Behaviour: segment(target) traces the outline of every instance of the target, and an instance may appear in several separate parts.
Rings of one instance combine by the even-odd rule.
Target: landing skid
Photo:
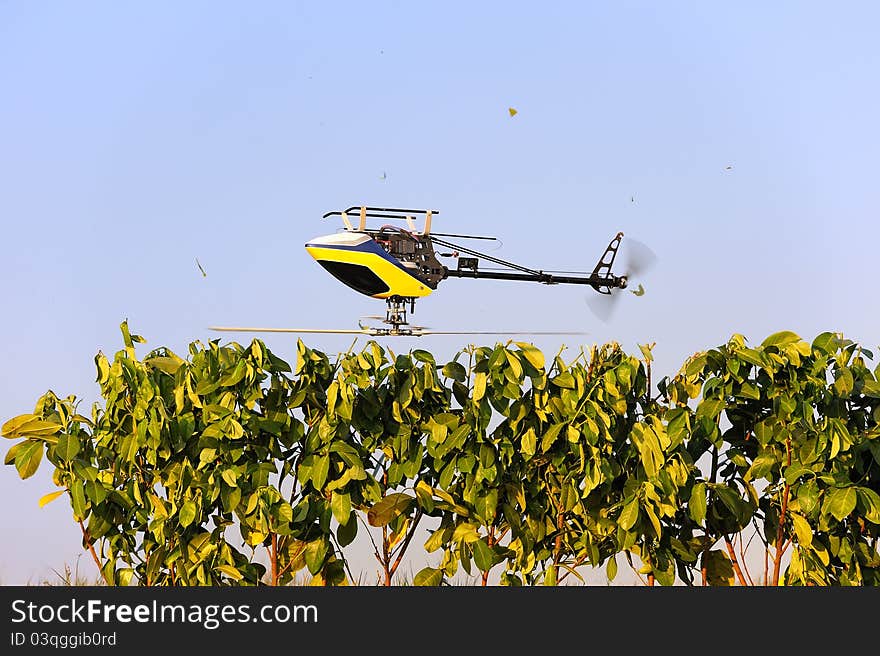
[[[386,299],[386,315],[382,322],[390,327],[373,327],[361,326],[373,336],[420,336],[425,330],[425,326],[414,326],[409,324],[407,314],[409,305],[409,312],[413,312],[415,299],[395,296]]]

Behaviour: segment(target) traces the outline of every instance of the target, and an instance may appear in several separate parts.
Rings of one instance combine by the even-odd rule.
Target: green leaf
[[[443,577],[443,570],[427,567],[419,571],[413,579],[413,586],[438,586],[442,585]]]
[[[10,439],[14,439],[22,437],[36,437],[53,435],[62,430],[63,426],[57,423],[43,420],[32,414],[24,414],[13,418],[4,423],[0,431],[3,437]]]
[[[765,348],[771,346],[784,346],[794,342],[801,341],[801,338],[795,333],[791,331],[780,331],[769,336],[762,342],[761,346]]]
[[[439,529],[432,532],[425,542],[424,547],[428,553],[432,553],[442,547],[449,536],[445,530]]]
[[[231,565],[227,565],[218,565],[215,569],[228,576],[236,581],[240,581],[244,578],[242,573],[235,567]]]
[[[495,557],[493,551],[482,538],[470,544],[473,551],[473,561],[482,572],[487,572],[495,565]]]
[[[863,381],[862,393],[867,396],[874,398],[880,398],[880,382],[867,379]]]
[[[70,487],[72,510],[73,508],[74,519],[78,521],[83,521],[86,519],[87,509],[87,503],[84,488],[82,481],[76,480],[71,483],[71,487]]]
[[[635,498],[624,507],[618,519],[618,524],[623,530],[628,531],[636,524],[639,516],[639,504],[638,499]]]
[[[739,396],[746,399],[755,400],[759,400],[761,395],[759,389],[754,385],[748,382],[743,382],[740,388]]]
[[[555,385],[562,388],[569,389],[575,389],[575,380],[571,373],[566,371],[558,375],[551,379],[551,382]]]
[[[317,490],[323,490],[325,484],[329,473],[330,458],[329,455],[316,455],[314,459],[311,474],[311,479],[314,486]]]
[[[690,377],[696,376],[701,374],[707,362],[708,358],[707,354],[704,353],[694,356],[688,361],[685,367],[685,374]]]
[[[810,515],[818,508],[819,502],[819,493],[818,486],[815,480],[811,480],[798,486],[796,497],[800,512],[805,515]]]
[[[433,356],[430,352],[420,349],[415,349],[411,351],[412,357],[419,361],[427,364],[434,365],[435,361]]]
[[[707,500],[706,489],[707,487],[705,483],[696,483],[693,487],[688,506],[688,515],[699,525],[703,525],[706,519],[707,507]]]
[[[811,526],[805,517],[797,513],[792,513],[790,514],[795,532],[797,536],[799,544],[809,548],[812,541],[813,533]]]
[[[321,569],[325,561],[329,548],[327,537],[322,536],[307,543],[304,552],[304,558],[309,572],[313,575],[317,574]]]
[[[852,373],[848,368],[840,368],[835,374],[834,388],[838,393],[840,395],[846,397],[850,395],[853,390],[854,385],[854,381]]]
[[[679,444],[687,437],[689,428],[689,418],[688,409],[684,408],[676,408],[668,411],[667,418],[667,435],[673,448]]]
[[[222,479],[231,487],[237,487],[237,480],[238,476],[235,470],[231,468],[227,468],[223,470],[221,475]]]
[[[63,462],[71,462],[80,451],[79,439],[69,434],[62,434],[59,437],[54,449],[55,455]]]
[[[149,365],[169,375],[173,376],[184,362],[181,359],[164,356],[156,356],[144,360],[144,364]]]
[[[37,470],[42,459],[44,446],[42,442],[38,440],[28,440],[17,450],[15,460],[15,466],[19,474],[20,478],[25,479],[33,475]]]
[[[496,513],[498,501],[498,490],[494,488],[479,494],[474,502],[474,506],[476,511],[477,517],[486,525],[490,525],[494,520]]]
[[[857,490],[859,505],[863,509],[861,514],[869,521],[875,524],[880,524],[880,495],[872,489],[865,487],[858,487]]]
[[[767,450],[761,452],[754,460],[744,476],[745,481],[750,481],[765,478],[769,475],[778,462],[772,451]]]
[[[784,469],[784,477],[787,484],[794,485],[801,476],[813,474],[810,468],[798,463],[796,463],[789,466]]]
[[[606,575],[609,582],[611,582],[615,579],[618,572],[618,565],[616,560],[616,556],[612,555],[608,559],[606,566]]]
[[[532,344],[524,342],[515,342],[516,346],[518,346],[523,356],[534,368],[540,372],[545,365],[545,358],[542,352]]]
[[[553,425],[544,432],[541,442],[541,452],[544,453],[549,449],[556,440],[562,428],[566,425],[564,422],[560,422]]]
[[[819,352],[822,355],[831,355],[837,350],[840,341],[838,335],[832,332],[823,332],[815,338],[812,344],[812,349]]]
[[[664,459],[658,436],[654,431],[652,427],[644,424],[637,424],[632,428],[631,439],[638,449],[645,472],[651,478],[655,477],[664,463]]]
[[[334,490],[331,499],[331,510],[334,517],[340,525],[348,522],[351,517],[351,506],[350,495],[346,493],[340,493]]]
[[[127,319],[120,324],[120,329],[122,333],[123,337],[124,345],[129,348],[133,348],[133,341],[131,337],[127,321]]]
[[[181,526],[185,528],[189,526],[196,519],[197,510],[195,502],[191,500],[189,500],[184,503],[179,512],[178,516],[178,520]]]
[[[704,554],[703,559],[703,565],[706,569],[708,583],[713,586],[732,586],[734,583],[734,573],[732,564],[727,555],[723,551],[717,550],[712,550]]]
[[[521,445],[523,453],[527,459],[532,457],[536,453],[537,441],[536,434],[534,428],[529,427],[522,436],[522,440]]]
[[[445,377],[450,378],[460,383],[464,382],[467,376],[467,372],[464,366],[457,362],[451,361],[444,366],[441,372]]]
[[[480,539],[476,526],[468,523],[462,523],[455,527],[452,537],[452,542],[458,542],[471,543]]]
[[[414,502],[414,498],[404,493],[391,493],[375,504],[368,510],[367,517],[369,524],[376,527],[385,526],[399,516],[408,512]]]
[[[4,465],[10,465],[14,464],[17,452],[28,442],[20,442],[15,444],[9,448],[4,458]]]
[[[487,372],[477,372],[474,377],[473,398],[474,401],[480,401],[485,395],[487,383]]]
[[[353,515],[346,523],[341,523],[338,527],[336,533],[338,543],[341,548],[344,548],[353,542],[357,535],[358,527],[358,522],[356,522]]]
[[[103,484],[100,481],[96,480],[94,481],[89,481],[85,482],[84,487],[87,499],[91,502],[93,506],[96,506],[103,502],[107,495],[107,491]]]
[[[740,348],[736,350],[736,356],[742,360],[758,367],[765,367],[767,364],[767,359],[764,353],[750,348]]]
[[[857,494],[855,488],[840,488],[833,491],[829,496],[823,509],[835,517],[838,521],[842,521],[855,509],[857,501]]]
[[[701,418],[705,417],[714,420],[725,407],[725,402],[720,399],[705,399],[698,404],[696,414],[697,418]]]

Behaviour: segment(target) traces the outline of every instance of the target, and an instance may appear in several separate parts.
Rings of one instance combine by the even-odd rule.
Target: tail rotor
[[[594,315],[602,321],[607,323],[615,314],[619,305],[620,295],[630,293],[638,297],[644,295],[645,289],[642,280],[645,273],[653,267],[657,260],[657,256],[651,248],[641,241],[627,237],[621,244],[621,255],[625,263],[625,270],[621,278],[626,281],[625,288],[612,288],[606,293],[590,294],[586,299],[587,304]]]

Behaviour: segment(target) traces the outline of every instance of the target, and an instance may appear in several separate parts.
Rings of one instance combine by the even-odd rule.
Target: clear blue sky
[[[754,342],[785,328],[810,339],[823,330],[838,330],[872,349],[880,342],[875,263],[880,201],[876,158],[880,148],[880,9],[875,2],[554,2],[326,2],[46,3],[0,0],[0,222],[2,226],[0,354],[0,422],[29,411],[45,390],[82,397],[84,409],[98,398],[93,359],[99,348],[110,356],[121,347],[120,321],[148,339],[139,352],[165,345],[184,355],[189,341],[249,337],[209,332],[208,325],[355,327],[359,316],[383,312],[384,304],[353,292],[327,275],[302,249],[306,240],[340,228],[321,214],[359,204],[437,209],[434,230],[499,236],[504,245],[493,254],[536,268],[590,270],[618,229],[648,244],[659,258],[645,279],[645,296],[624,295],[612,320],[599,322],[587,306],[588,287],[451,279],[417,304],[413,322],[439,329],[587,330],[587,337],[537,337],[532,341],[548,353],[614,340],[637,354],[639,343],[655,342],[656,377],[673,374],[688,355],[741,333]],[[63,499],[39,510],[37,499],[54,488],[46,467],[23,483],[11,466],[0,472],[0,517],[6,538],[0,551],[0,584],[32,583],[77,560],[80,538]],[[438,336],[387,342],[396,352],[425,347],[441,358],[453,356],[471,338]],[[351,338],[314,335],[306,342],[332,355],[347,348]],[[265,335],[264,340],[279,356],[294,360],[294,336]]]

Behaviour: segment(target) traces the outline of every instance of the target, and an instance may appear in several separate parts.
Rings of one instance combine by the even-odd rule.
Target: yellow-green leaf
[[[480,401],[485,396],[487,381],[487,376],[486,372],[479,372],[475,374],[474,380],[473,397],[474,401]]]
[[[218,565],[215,569],[225,574],[234,580],[239,581],[244,577],[238,569],[231,565]]]
[[[713,586],[731,586],[734,582],[734,573],[732,564],[726,553],[719,550],[712,550],[703,555],[703,566],[705,567],[709,584]]]
[[[30,477],[37,471],[43,455],[43,443],[37,440],[30,440],[26,442],[17,450],[15,460],[15,466],[19,474],[20,478],[25,479]]]
[[[4,437],[11,439],[22,437],[52,435],[60,431],[63,427],[59,424],[40,419],[32,414],[24,414],[13,418],[4,423],[0,429],[0,433]]]
[[[522,355],[533,367],[539,371],[541,371],[545,364],[545,358],[542,352],[532,344],[524,342],[515,342],[516,346],[518,346]]]
[[[765,348],[771,346],[782,346],[802,340],[797,334],[791,331],[780,331],[769,336],[762,342],[761,346]]]
[[[195,519],[197,510],[195,503],[191,500],[189,500],[184,503],[179,512],[178,519],[181,526],[185,528],[189,526]]]
[[[386,525],[402,514],[406,513],[414,502],[414,498],[404,493],[391,493],[375,504],[368,510],[367,517],[369,524],[373,526],[380,527]]]
[[[41,497],[38,502],[39,507],[43,507],[65,493],[66,490],[59,490],[47,494]]]
[[[618,519],[618,525],[627,532],[629,530],[634,526],[638,519],[639,515],[639,506],[638,499],[634,499],[624,507]]]
[[[417,573],[413,580],[413,585],[418,586],[438,586],[442,584],[443,578],[443,570],[427,567]]]
[[[830,495],[827,501],[825,510],[833,515],[838,521],[842,521],[855,509],[857,501],[857,494],[855,488],[841,488],[833,491]]]
[[[346,493],[340,493],[333,490],[331,500],[331,512],[339,524],[345,524],[351,519],[351,506],[350,495]]]
[[[806,518],[798,513],[791,513],[792,523],[800,545],[807,547],[810,546],[813,536],[813,532]]]

